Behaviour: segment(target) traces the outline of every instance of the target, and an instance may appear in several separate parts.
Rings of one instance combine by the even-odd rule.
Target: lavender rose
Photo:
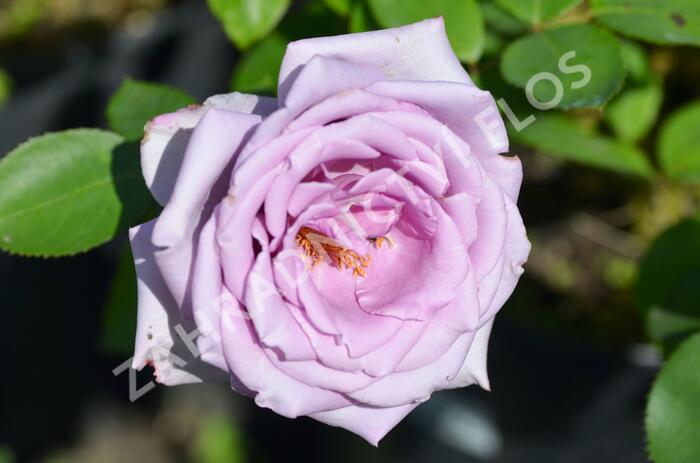
[[[139,300],[134,369],[150,363],[159,382],[169,385],[203,381],[229,381],[236,391],[254,398],[257,404],[288,417],[306,416],[357,433],[375,445],[400,420],[435,391],[476,384],[489,388],[486,370],[487,345],[493,319],[515,287],[530,248],[516,202],[523,174],[518,158],[499,155],[509,150],[504,126],[490,93],[478,89],[453,55],[440,18],[394,29],[360,34],[304,40],[289,44],[281,67],[278,100],[236,93],[211,97],[204,104],[157,117],[148,124],[142,147],[142,167],[148,186],[164,208],[159,218],[133,229],[131,236],[138,277]],[[197,358],[185,359],[187,345]]]

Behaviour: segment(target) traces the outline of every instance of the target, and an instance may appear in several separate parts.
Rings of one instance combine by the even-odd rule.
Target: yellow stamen
[[[386,236],[382,236],[374,238],[370,238],[369,241],[373,243],[376,249],[381,249],[382,245],[385,241],[387,242],[390,248],[394,248],[394,243],[391,237],[387,235]]]
[[[353,275],[357,276],[366,277],[366,270],[369,266],[371,259],[370,255],[363,256],[350,249],[345,248],[327,236],[318,231],[306,226],[300,228],[296,238],[296,243],[311,260],[311,268],[313,268],[328,255],[332,263],[338,270],[349,269],[353,269]]]

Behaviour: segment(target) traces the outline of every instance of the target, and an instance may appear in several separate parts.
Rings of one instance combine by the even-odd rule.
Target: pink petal
[[[287,417],[294,418],[298,416],[341,408],[351,405],[350,400],[338,393],[309,386],[290,377],[274,366],[259,344],[251,323],[242,316],[243,312],[232,299],[234,303],[222,307],[222,324],[226,332],[223,338],[223,347],[226,360],[230,370],[246,388],[255,393],[255,401],[259,406],[272,409],[277,413]]]
[[[186,300],[189,285],[189,271],[193,256],[193,247],[198,225],[205,208],[205,204],[213,195],[216,202],[223,197],[227,183],[227,175],[225,171],[235,157],[245,136],[261,119],[257,116],[213,108],[208,110],[192,134],[183,162],[183,166],[170,200],[157,220],[153,235],[153,244],[164,249],[156,253],[156,259],[167,285],[186,316],[191,317],[190,301]]]
[[[168,385],[215,381],[226,381],[227,373],[204,362],[193,355],[184,343],[173,338],[175,327],[179,324],[187,334],[195,330],[194,324],[190,321],[182,319],[177,306],[163,280],[154,258],[155,248],[151,241],[155,220],[130,229],[130,235],[137,275],[138,301],[138,315],[134,356],[132,364],[133,368],[140,370],[147,365],[151,365],[158,382]]]
[[[303,67],[299,67],[287,80],[280,85],[278,92],[281,102],[280,109],[265,119],[244,150],[237,165],[245,161],[253,152],[281,134],[301,113],[316,104],[334,95],[350,89],[361,88],[383,78],[382,74],[372,67],[359,63],[351,63],[330,57],[314,56]]]
[[[471,270],[460,287],[459,292],[451,304],[438,310],[432,318],[426,322],[427,328],[411,350],[397,367],[395,371],[408,371],[423,367],[430,364],[447,352],[461,335],[476,329],[479,321],[480,309],[478,294],[478,289],[473,271]]]
[[[478,330],[475,335],[470,349],[464,363],[455,377],[446,388],[456,388],[465,387],[474,384],[479,384],[484,390],[490,390],[490,384],[487,372],[487,362],[488,344],[490,335],[494,320],[492,319]]]
[[[335,410],[310,414],[312,418],[329,425],[343,428],[359,435],[373,445],[377,446],[380,440],[404,418],[414,409],[419,405],[417,404],[410,404],[394,407],[378,408],[355,405]]]
[[[442,18],[436,18],[401,27],[365,33],[307,39],[290,43],[281,66],[279,80],[284,87],[285,80],[301,66],[308,62],[316,55],[338,58],[349,62],[369,65],[379,69],[389,80],[441,80],[473,84],[454,53],[445,32],[444,22]]]
[[[460,336],[452,345],[448,351],[433,362],[425,366],[412,370],[393,373],[377,380],[365,388],[348,394],[352,398],[362,403],[381,407],[396,406],[414,402],[421,402],[427,400],[434,391],[445,389],[459,372],[467,356],[474,336],[471,331]]]
[[[527,260],[531,248],[522,219],[514,202],[510,197],[506,197],[505,203],[507,215],[507,223],[505,243],[499,262],[494,269],[483,277],[480,283],[481,292],[480,296],[482,308],[481,325],[493,318],[510,296],[524,270],[523,266]]]
[[[363,88],[384,78],[381,72],[369,65],[358,63],[353,63],[331,57],[314,56],[300,68],[296,73],[280,84],[278,92],[278,97],[282,106],[299,110],[304,110],[322,101],[326,98],[346,90],[356,88]]]
[[[403,81],[378,82],[367,87],[366,91],[417,105],[431,114],[434,118],[443,123],[467,142],[478,156],[494,155],[508,151],[508,139],[505,127],[493,97],[489,92],[481,90],[474,86],[451,82]]]
[[[265,116],[277,107],[276,99],[238,93],[213,96],[207,99],[202,106],[194,106],[182,109],[176,112],[162,115],[155,118],[146,125],[144,138],[141,147],[141,162],[144,178],[154,197],[162,206],[167,203],[172,193],[192,131],[209,108],[216,108],[256,115]]]
[[[318,127],[354,116],[375,112],[397,111],[412,112],[427,115],[428,113],[415,105],[372,93],[356,88],[334,94],[308,109],[291,122],[288,127],[288,131],[295,131],[310,127]]]

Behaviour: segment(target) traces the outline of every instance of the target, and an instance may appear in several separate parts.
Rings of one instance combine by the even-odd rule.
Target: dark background
[[[349,432],[321,425],[310,419],[287,420],[257,406],[222,385],[159,387],[134,403],[129,402],[128,375],[113,376],[112,370],[128,358],[102,348],[104,309],[115,268],[125,244],[125,235],[112,243],[73,258],[42,260],[0,254],[1,333],[0,442],[20,461],[198,461],[196,443],[206,417],[223,414],[240,442],[242,461],[371,462],[495,461],[520,463],[645,462],[643,412],[646,393],[657,370],[655,354],[638,341],[634,314],[622,311],[622,326],[603,339],[580,334],[597,323],[595,316],[579,315],[562,296],[526,272],[516,293],[497,318],[490,350],[491,393],[472,388],[436,394],[390,433],[377,450]],[[225,92],[238,55],[202,0],[176,2],[155,14],[148,32],[135,34],[122,27],[87,24],[46,31],[0,48],[0,63],[15,80],[12,97],[0,110],[0,153],[6,153],[30,136],[79,126],[105,126],[103,111],[110,96],[126,76],[178,86],[201,100],[212,94]],[[554,177],[538,175],[536,161],[523,152],[526,177],[521,204],[526,225],[557,224],[562,212],[552,203],[557,194],[581,187],[581,169],[577,170],[578,183],[571,184],[571,172],[564,167]],[[541,315],[542,322],[521,315],[528,312]],[[139,373],[139,384],[145,384],[151,375]]]

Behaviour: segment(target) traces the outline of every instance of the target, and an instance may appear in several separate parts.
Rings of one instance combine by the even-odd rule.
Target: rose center
[[[348,269],[353,270],[353,275],[362,277],[366,277],[366,269],[370,266],[371,255],[361,255],[351,249],[345,247],[326,235],[317,230],[307,226],[303,226],[299,230],[296,236],[296,242],[306,256],[311,260],[310,264],[312,269],[322,261],[327,260],[339,270]],[[370,238],[369,240],[378,250],[385,241],[392,247],[392,239],[387,236],[385,237]]]

